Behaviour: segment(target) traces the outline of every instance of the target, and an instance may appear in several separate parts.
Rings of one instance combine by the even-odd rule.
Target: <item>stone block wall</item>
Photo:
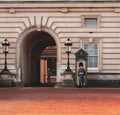
[[[24,34],[28,35],[27,34],[28,30],[35,27],[37,32],[42,30],[49,29],[49,34],[54,37],[53,32],[57,37],[57,44],[59,44],[57,51],[57,77],[58,81],[66,68],[67,56],[65,52],[65,48],[64,43],[68,37],[70,38],[73,44],[72,47],[72,51],[70,55],[70,65],[71,69],[75,72],[75,53],[82,47],[84,43],[91,43],[91,37],[92,39],[92,43],[99,43],[99,65],[98,70],[87,71],[94,74],[95,72],[102,73],[120,73],[120,38],[120,2],[93,2],[77,1],[71,2],[73,1],[57,2],[38,2],[38,0],[35,2],[28,2],[25,0],[24,2],[20,2],[13,0],[16,2],[4,2],[0,3],[0,45],[6,36],[11,45],[10,46],[8,57],[8,67],[11,72],[18,74],[21,76],[22,74],[19,68],[21,68],[20,63],[20,59],[23,58],[18,56],[22,52],[21,47],[22,42],[18,42],[25,38]],[[84,27],[83,24],[84,17],[99,17],[99,26],[91,28]],[[4,65],[4,55],[2,51],[2,46],[0,46],[0,69],[3,69]],[[120,79],[118,76],[117,80]],[[21,78],[19,77],[17,80]],[[113,79],[117,78],[115,77]],[[99,77],[101,76],[96,76]]]

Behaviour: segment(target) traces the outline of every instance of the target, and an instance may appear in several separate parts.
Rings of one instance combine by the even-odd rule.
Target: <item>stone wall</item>
[[[89,71],[89,72],[94,73],[94,72],[107,73],[120,73],[120,49],[119,51],[120,45],[120,9],[120,2],[74,2],[70,1],[72,2],[41,2],[37,3],[31,2],[18,3],[16,2],[1,2],[0,5],[0,45],[6,36],[7,37],[10,43],[10,48],[8,56],[8,67],[12,72],[17,74],[18,76],[19,70],[18,63],[20,63],[18,59],[18,55],[21,51],[20,47],[19,46],[19,51],[17,50],[18,42],[21,38],[21,35],[23,40],[23,33],[32,28],[36,28],[37,32],[45,29],[48,28],[55,33],[59,40],[58,39],[60,46],[58,49],[59,53],[57,55],[59,59],[58,65],[57,76],[58,74],[59,78],[66,68],[67,58],[65,51],[65,48],[64,43],[68,37],[69,38],[70,38],[73,43],[72,49],[72,53],[70,55],[70,66],[73,71],[75,71],[75,56],[74,54],[81,48],[84,43],[90,43],[92,38],[92,43],[98,43],[99,45],[99,66],[98,70]],[[95,28],[87,28],[83,26],[83,21],[84,17],[98,17],[99,19],[99,26]],[[2,51],[2,47],[0,47],[0,68],[1,70],[4,66],[4,56]]]

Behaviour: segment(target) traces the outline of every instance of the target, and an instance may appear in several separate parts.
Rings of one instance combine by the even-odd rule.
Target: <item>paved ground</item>
[[[34,88],[28,87],[30,88],[0,88],[0,115],[120,115],[120,88],[72,88],[39,88],[41,87]]]

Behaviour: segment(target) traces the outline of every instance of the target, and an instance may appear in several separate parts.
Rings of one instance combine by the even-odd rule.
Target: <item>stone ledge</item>
[[[66,80],[61,81],[63,82],[57,82],[54,87],[56,88],[59,87],[74,87],[75,85],[73,80],[66,79]]]
[[[13,80],[9,79],[0,79],[0,87],[14,87],[15,86],[15,82]]]
[[[87,87],[120,87],[120,80],[88,80],[87,83]]]

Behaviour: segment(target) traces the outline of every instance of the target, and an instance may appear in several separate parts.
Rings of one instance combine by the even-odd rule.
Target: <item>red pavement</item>
[[[0,88],[0,115],[120,115],[120,88],[72,88],[39,88],[41,87],[35,88],[30,87],[28,88]]]

